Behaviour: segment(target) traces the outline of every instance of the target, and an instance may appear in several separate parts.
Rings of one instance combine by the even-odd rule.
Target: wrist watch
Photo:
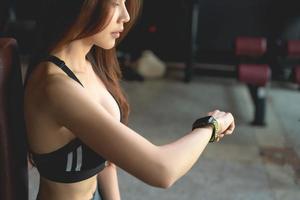
[[[197,128],[203,128],[201,127],[211,126],[213,129],[212,135],[209,141],[210,142],[214,142],[219,138],[217,133],[219,128],[217,120],[212,116],[205,116],[207,117],[200,118],[196,120],[193,124],[192,129],[193,130]]]

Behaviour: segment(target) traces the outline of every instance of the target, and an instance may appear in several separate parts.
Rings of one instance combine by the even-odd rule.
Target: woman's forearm
[[[109,165],[103,170],[98,174],[98,186],[100,191],[99,191],[104,199],[105,200],[121,200],[120,195],[118,183],[117,172],[117,168],[113,163],[109,163]]]
[[[171,186],[174,182],[184,175],[195,163],[207,145],[211,136],[212,132],[211,126],[206,128],[198,128],[193,131],[185,136],[172,143],[158,147],[160,148],[158,157],[163,166],[162,169],[162,182],[163,180],[162,187],[166,188]]]

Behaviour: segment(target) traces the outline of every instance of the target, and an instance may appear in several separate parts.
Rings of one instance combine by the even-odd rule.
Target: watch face
[[[201,118],[195,121],[193,125],[193,129],[196,128],[203,127],[209,125],[213,126],[214,128],[215,126],[214,121],[215,121],[214,117],[210,116],[206,116],[206,117]]]
[[[211,118],[210,116],[206,116],[206,117],[201,118],[197,120],[196,121],[193,126],[196,127],[203,127],[208,125],[212,122],[210,122]]]
[[[212,116],[209,116],[208,123],[212,123],[214,119]]]

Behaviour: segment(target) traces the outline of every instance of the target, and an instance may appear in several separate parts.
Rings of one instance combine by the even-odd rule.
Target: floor
[[[216,109],[232,112],[235,117],[237,126],[234,134],[225,138],[219,143],[209,144],[198,161],[190,171],[169,189],[160,189],[149,186],[120,169],[118,170],[121,195],[123,200],[151,200],[155,199],[166,200],[293,200],[300,199],[300,93],[293,84],[287,84],[273,83],[268,86],[267,92],[267,127],[255,127],[250,125],[253,114],[253,106],[246,86],[232,79],[228,79],[205,77],[195,77],[191,83],[187,84],[181,81],[181,73],[177,72],[162,79],[147,80],[143,82],[123,82],[122,85],[128,96],[132,111],[129,126],[153,143],[158,145],[170,142],[182,136],[190,130],[192,122],[197,118],[204,115],[209,111]],[[38,174],[34,168],[30,173],[30,199],[34,199],[38,183]]]

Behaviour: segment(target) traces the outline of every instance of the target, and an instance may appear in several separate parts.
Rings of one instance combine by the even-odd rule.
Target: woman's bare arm
[[[159,187],[168,187],[172,184],[189,170],[197,160],[207,144],[211,135],[211,128],[199,128],[172,143],[161,146],[156,146],[143,137],[114,118],[97,102],[91,98],[81,86],[72,80],[59,75],[48,78],[44,88],[44,106],[57,122],[71,130],[79,138],[94,150],[102,156],[136,177],[151,185]]]
[[[98,175],[97,180],[98,178],[98,183],[101,195],[102,195],[105,200],[120,200],[120,194],[119,190],[117,172],[117,168],[114,164],[109,162],[109,165],[102,170]]]

